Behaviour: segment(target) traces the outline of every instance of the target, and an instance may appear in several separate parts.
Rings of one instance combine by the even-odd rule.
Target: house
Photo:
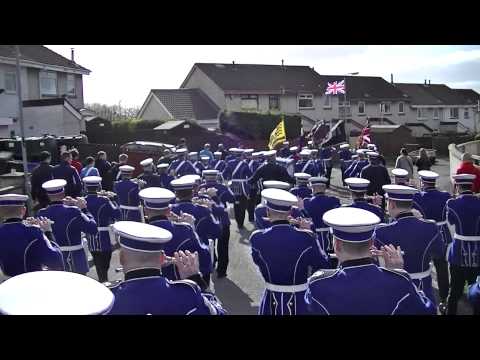
[[[232,112],[252,112],[278,114],[301,114],[304,128],[310,129],[316,121],[322,120],[321,111],[322,107],[320,100],[324,90],[320,85],[320,80],[317,73],[311,68],[307,66],[275,65],[235,64],[195,63],[180,87],[184,89],[201,89],[222,110]]]
[[[144,103],[140,109],[137,116],[144,120],[181,120],[192,121],[206,128],[218,129],[218,119],[220,108],[200,89],[152,89]]]
[[[408,115],[405,119],[409,119],[410,124],[403,123],[409,126],[413,123],[423,124],[435,132],[445,133],[446,132],[462,132],[475,130],[475,118],[478,112],[477,105],[473,90],[464,90],[452,89],[443,84],[432,84],[425,81],[424,84],[412,83],[395,83],[396,87],[409,96],[412,100],[408,109]]]
[[[48,124],[48,128],[55,129],[55,135],[72,135],[71,131],[78,129],[85,129],[85,125],[79,119],[79,123],[73,126],[71,116],[76,117],[79,109],[84,107],[83,86],[83,75],[91,74],[89,70],[75,63],[72,49],[72,59],[68,59],[41,45],[20,45],[20,77],[22,94],[21,95],[22,101],[28,106],[24,110],[24,119],[26,136],[39,136],[47,131],[41,126]],[[14,136],[20,134],[20,127],[17,120],[18,114],[18,103],[16,69],[16,53],[14,45],[0,45],[0,136]],[[41,102],[28,103],[31,101],[39,101]]]
[[[405,110],[411,101],[409,97],[390,83],[380,77],[368,76],[319,75],[321,88],[326,89],[328,84],[336,81],[345,80],[346,95],[322,95],[320,101],[323,111],[322,116],[326,121],[337,119],[348,119],[346,123],[346,129],[347,133],[354,129],[360,129],[364,127],[368,118],[371,124],[377,123],[382,124],[401,124],[405,122],[406,114]]]
[[[300,114],[302,118],[302,125],[305,130],[309,130],[315,122],[322,120],[331,121],[347,118],[352,118],[362,126],[366,123],[366,117],[380,117],[389,118],[395,122],[404,115],[404,109],[409,100],[408,96],[380,77],[331,75],[321,75],[312,68],[307,66],[273,65],[195,63],[180,88],[201,88],[222,110],[270,113]],[[324,95],[328,83],[345,80],[347,91],[346,95]]]

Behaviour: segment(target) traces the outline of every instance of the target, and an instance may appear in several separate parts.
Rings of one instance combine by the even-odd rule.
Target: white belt
[[[419,280],[427,277],[431,275],[431,269],[430,267],[427,271],[415,273],[409,273],[409,276],[412,278],[410,279],[415,279]]]
[[[267,289],[271,291],[279,292],[294,293],[303,291],[307,290],[308,286],[308,283],[301,284],[297,285],[278,285],[267,283],[265,283]]]
[[[122,209],[129,210],[134,210],[138,211],[140,210],[139,206],[131,206],[122,205],[118,206]]]
[[[59,247],[61,251],[67,252],[68,251],[74,251],[84,249],[83,244],[78,244],[80,245],[68,246]]]
[[[110,231],[110,227],[108,226],[104,227],[99,227],[97,228],[99,232],[100,231]]]
[[[233,182],[246,182],[249,180],[247,179],[233,179],[231,180],[233,184]]]
[[[480,236],[468,236],[460,235],[455,233],[453,237],[454,237],[454,239],[465,241],[480,241]]]
[[[316,228],[315,231],[318,232],[325,232],[330,230],[330,227],[325,227],[323,228]]]
[[[440,226],[441,225],[446,225],[447,223],[446,219],[445,221],[436,222],[436,225]]]

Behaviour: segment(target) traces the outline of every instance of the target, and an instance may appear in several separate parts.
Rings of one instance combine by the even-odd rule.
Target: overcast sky
[[[395,82],[422,82],[426,79],[430,79],[432,83],[444,83],[453,88],[472,88],[480,93],[480,46],[425,46],[421,45],[407,46],[363,46],[359,45],[351,46],[314,46],[292,45],[285,46],[271,45],[229,45],[225,46],[215,45],[148,45],[45,45],[54,51],[70,59],[70,48],[75,48],[75,61],[93,72],[84,78],[84,99],[86,103],[98,102],[112,105],[121,102],[122,106],[141,106],[152,88],[162,89],[174,89],[179,87],[195,62],[235,63],[264,64],[280,64],[283,58],[286,65],[303,65],[312,66],[321,74],[341,74],[360,71],[360,75],[380,76],[389,81],[392,72]]]

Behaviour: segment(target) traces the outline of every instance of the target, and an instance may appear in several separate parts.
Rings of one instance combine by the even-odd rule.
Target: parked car
[[[124,153],[128,155],[128,164],[135,167],[135,170],[133,176],[138,176],[142,171],[140,164],[141,161],[148,158],[153,158],[156,165],[158,163],[159,159],[164,158],[171,159],[175,158],[175,147],[170,144],[153,142],[143,141],[135,141],[124,144],[120,147],[120,153]],[[167,148],[170,152],[164,153]]]

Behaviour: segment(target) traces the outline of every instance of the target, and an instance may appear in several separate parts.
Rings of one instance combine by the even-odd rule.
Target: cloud
[[[195,62],[227,62],[269,64],[281,64],[281,59],[285,60],[285,64],[314,66],[315,70],[322,74],[342,74],[359,71],[360,75],[381,76],[389,81],[392,72],[396,82],[422,82],[426,78],[436,83],[457,84],[474,84],[464,87],[472,87],[478,90],[480,79],[480,46],[450,46],[392,45],[388,46],[368,45],[341,46],[337,45],[316,45],[312,46],[294,45],[174,45],[148,46],[142,45],[130,46],[94,45],[46,45],[51,49],[70,58],[70,48],[74,46],[76,53],[76,62],[92,70],[91,75],[84,77],[85,102],[99,102],[109,104],[117,104],[121,100],[123,105],[132,106],[141,106],[151,88],[178,88]]]

